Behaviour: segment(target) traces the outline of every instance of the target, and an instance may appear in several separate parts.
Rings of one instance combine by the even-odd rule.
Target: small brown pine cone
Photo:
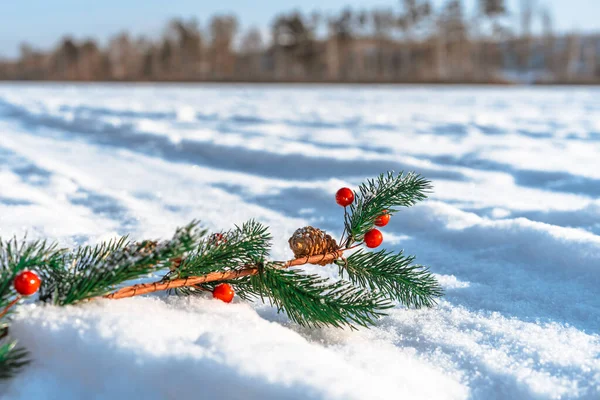
[[[146,256],[150,255],[155,250],[158,245],[158,241],[152,241],[149,240],[137,243],[138,246],[140,246],[138,249],[139,254]]]
[[[172,272],[173,271],[179,268],[179,267],[183,261],[183,258],[181,257],[175,257],[177,258],[173,258],[170,260],[171,264],[169,268]]]
[[[339,250],[339,247],[334,239],[325,232],[317,228],[310,226],[297,229],[289,240],[290,247],[296,258],[310,257],[316,255],[325,255]],[[320,264],[321,265],[325,265],[334,261],[328,261]]]

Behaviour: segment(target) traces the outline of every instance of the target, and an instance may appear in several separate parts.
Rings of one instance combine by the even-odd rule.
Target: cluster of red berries
[[[383,236],[380,230],[373,228],[365,233],[364,240],[365,245],[370,248],[377,248],[383,241]],[[354,193],[350,188],[345,187],[338,190],[336,194],[336,202],[341,206],[346,207],[352,204],[354,200]],[[374,224],[379,227],[386,226],[389,222],[391,217],[387,210],[383,210],[383,213],[375,219]]]
[[[13,284],[16,291],[23,296],[29,296],[37,292],[40,286],[41,281],[37,274],[28,270],[26,270],[19,273],[16,277]],[[224,283],[216,286],[212,293],[213,297],[228,303],[233,300],[235,293],[231,285]],[[364,236],[365,245],[370,248],[378,247],[383,242],[383,234],[375,228],[368,231]],[[353,203],[355,195],[350,188],[340,188],[336,194],[336,202],[341,206],[346,207]],[[374,224],[379,227],[387,225],[390,219],[390,215],[384,210],[384,213],[375,220]],[[217,245],[227,241],[222,234],[218,233],[212,236],[213,243]]]

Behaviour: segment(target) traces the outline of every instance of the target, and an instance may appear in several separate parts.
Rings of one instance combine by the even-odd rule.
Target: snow
[[[272,257],[283,260],[291,256],[286,240],[298,228],[311,223],[339,237],[341,211],[334,201],[335,190],[388,170],[414,170],[433,180],[434,192],[429,200],[396,215],[384,229],[385,247],[417,255],[417,262],[430,266],[447,293],[436,308],[427,310],[394,309],[374,327],[357,331],[301,328],[268,306],[238,301],[228,305],[208,298],[180,298],[158,295],[60,308],[22,305],[12,326],[12,334],[31,351],[34,363],[16,378],[0,386],[0,394],[9,399],[149,398],[329,399],[600,398],[600,90],[587,88],[395,87],[294,86],[1,84],[0,89],[0,236],[51,237],[66,246],[90,243],[128,233],[134,238],[163,238],[196,217],[211,229],[225,229],[253,217],[270,226],[275,239]],[[334,268],[313,267],[334,277]]]

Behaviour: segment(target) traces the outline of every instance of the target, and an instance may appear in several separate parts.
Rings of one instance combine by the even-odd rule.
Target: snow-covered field
[[[384,230],[386,247],[405,250],[435,271],[447,294],[435,309],[415,311],[397,308],[370,330],[302,329],[266,306],[237,301],[229,305],[209,299],[150,296],[64,308],[22,306],[11,332],[33,353],[34,364],[0,390],[7,399],[195,398],[200,399],[438,399],[600,398],[600,90],[580,88],[329,87],[84,85],[80,86],[1,84],[0,89],[0,234],[54,238],[67,247],[129,233],[135,238],[167,238],[175,227],[197,218],[216,231],[254,217],[271,226],[275,241],[273,258],[290,258],[287,239],[295,229],[310,223],[340,235],[341,210],[333,201],[335,190],[388,170],[414,170],[433,180],[435,192],[428,201],[397,214]]]

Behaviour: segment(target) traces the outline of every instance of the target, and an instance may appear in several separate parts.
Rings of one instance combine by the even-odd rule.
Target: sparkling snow
[[[52,237],[65,246],[92,243],[129,232],[133,238],[166,238],[176,227],[196,218],[215,231],[255,218],[271,226],[275,239],[273,258],[284,259],[292,256],[286,241],[295,229],[310,223],[339,236],[341,213],[333,195],[341,185],[355,186],[364,179],[389,170],[414,170],[433,180],[435,191],[429,200],[394,216],[384,231],[386,247],[418,255],[417,262],[431,266],[447,293],[436,309],[423,310],[394,309],[371,330],[303,329],[268,306],[237,301],[229,305],[207,298],[178,298],[159,295],[61,308],[22,305],[10,331],[31,351],[34,363],[14,380],[0,386],[0,394],[7,399],[209,398],[254,399],[433,399],[600,398],[600,90],[580,88],[358,87],[106,85],[1,84],[0,89],[0,236]]]

